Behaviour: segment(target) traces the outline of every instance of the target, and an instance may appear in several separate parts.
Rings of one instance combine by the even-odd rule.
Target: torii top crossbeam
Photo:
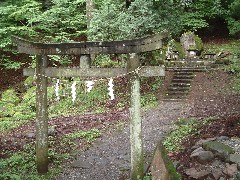
[[[138,39],[130,40],[117,41],[107,42],[106,41],[100,42],[79,42],[57,43],[40,43],[29,41],[19,37],[15,36],[12,37],[12,41],[17,44],[19,53],[22,53],[34,55],[70,55],[93,54],[121,54],[134,53],[138,53],[156,50],[162,48],[162,40],[168,37],[168,32],[164,32],[159,34],[146,37]]]

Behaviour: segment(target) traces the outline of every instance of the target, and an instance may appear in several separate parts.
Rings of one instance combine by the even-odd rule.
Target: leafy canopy
[[[92,19],[89,31],[89,35],[90,39],[95,40],[109,40],[130,39],[144,36],[148,34],[156,33],[162,31],[166,29],[171,29],[175,33],[179,33],[180,29],[176,24],[178,13],[177,9],[175,9],[174,3],[168,0],[157,1],[151,0],[147,1],[143,0],[135,0],[127,10],[123,4],[112,0],[108,0],[103,2],[101,6],[94,13],[93,19]]]

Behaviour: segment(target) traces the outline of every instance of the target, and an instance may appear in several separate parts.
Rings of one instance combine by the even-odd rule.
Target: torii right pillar
[[[142,129],[142,123],[140,111],[141,106],[140,99],[140,78],[138,72],[137,74],[137,69],[140,65],[139,56],[137,53],[131,53],[128,62],[128,72],[130,73],[129,78],[129,86],[131,98],[130,103],[130,133],[131,155],[131,175],[130,175],[132,180],[142,179],[144,174],[144,161],[143,150]]]

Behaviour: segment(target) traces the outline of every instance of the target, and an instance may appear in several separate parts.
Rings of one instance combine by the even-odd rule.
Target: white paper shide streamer
[[[87,88],[87,92],[90,92],[92,89],[95,82],[93,81],[85,81]]]
[[[109,93],[108,93],[110,97],[111,100],[114,100],[114,92],[113,88],[114,86],[113,82],[113,78],[110,78],[109,80],[108,87],[109,85],[108,89]]]
[[[71,87],[72,101],[73,102],[75,102],[76,98],[76,81],[74,81]]]
[[[59,92],[59,88],[60,80],[58,78],[55,86],[55,94],[58,101],[60,100]]]

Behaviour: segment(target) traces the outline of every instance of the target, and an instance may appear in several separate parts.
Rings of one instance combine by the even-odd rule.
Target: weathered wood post
[[[44,70],[47,66],[47,57],[46,55],[40,56],[42,55],[37,55],[36,58],[36,108],[36,158],[37,170],[39,174],[44,174],[48,172],[48,124],[47,105],[47,77],[45,77],[45,70]]]
[[[143,152],[142,131],[142,124],[140,112],[141,105],[140,104],[140,81],[139,74],[135,73],[130,73],[136,71],[140,64],[139,57],[140,56],[136,53],[131,53],[129,58],[128,65],[128,72],[130,72],[129,79],[130,92],[131,96],[130,105],[130,132],[131,154],[131,179],[133,180],[137,180],[138,178],[142,179],[143,178],[144,170],[144,161]]]

